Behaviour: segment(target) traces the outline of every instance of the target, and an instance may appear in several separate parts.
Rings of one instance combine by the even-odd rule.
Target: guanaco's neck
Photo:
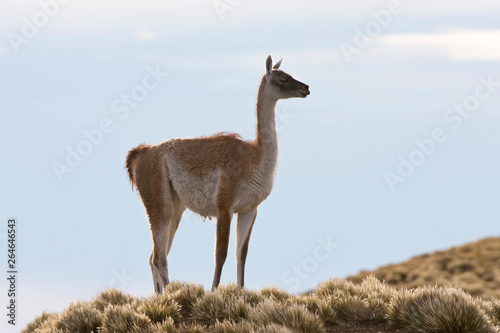
[[[257,99],[257,136],[256,140],[257,146],[261,151],[261,156],[273,170],[276,163],[278,150],[275,115],[275,108],[277,101],[277,99],[269,95],[266,90],[266,86],[268,83],[266,77],[263,77],[259,87]]]

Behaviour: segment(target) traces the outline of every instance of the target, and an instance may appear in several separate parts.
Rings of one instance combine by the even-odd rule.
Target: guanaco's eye
[[[289,81],[289,79],[287,78],[280,78],[279,81],[280,84],[287,84]]]

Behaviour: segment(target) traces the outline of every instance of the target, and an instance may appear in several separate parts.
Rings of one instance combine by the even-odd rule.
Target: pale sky
[[[208,135],[225,130],[239,133],[247,140],[255,136],[255,97],[267,55],[284,60],[281,68],[310,86],[311,96],[278,102],[277,119],[280,154],[273,192],[261,206],[250,242],[246,271],[246,286],[253,289],[271,285],[298,293],[311,289],[330,276],[346,276],[425,253],[498,234],[500,182],[499,127],[500,93],[500,5],[499,1],[311,1],[124,1],[8,1],[0,4],[0,88],[1,92],[0,153],[2,172],[0,247],[7,258],[6,221],[11,217],[18,219],[18,326],[12,327],[3,320],[0,325],[1,332],[16,332],[44,310],[59,311],[77,299],[90,300],[100,289],[112,286],[140,297],[154,293],[148,261],[152,243],[147,218],[138,194],[132,191],[123,167],[127,151],[141,142],[158,143],[171,138]],[[212,280],[215,224],[186,211],[168,259],[170,279],[199,283],[209,288]],[[236,282],[233,229],[221,283]],[[5,278],[1,284],[0,302],[7,305]]]

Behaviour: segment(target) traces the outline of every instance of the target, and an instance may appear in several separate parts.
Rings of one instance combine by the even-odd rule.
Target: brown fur
[[[133,164],[140,153],[151,146],[152,145],[141,144],[136,147],[130,150],[127,155],[126,160],[126,168],[128,172],[130,183],[134,184],[133,168]]]
[[[179,139],[166,142],[167,147],[165,149],[171,150],[178,162],[183,165],[186,170],[198,177],[203,177],[206,173],[211,172],[217,167],[222,168],[230,173],[240,174],[243,169],[248,169],[251,162],[255,155],[255,150],[251,143],[241,140],[237,134],[220,134],[215,136],[189,139]]]

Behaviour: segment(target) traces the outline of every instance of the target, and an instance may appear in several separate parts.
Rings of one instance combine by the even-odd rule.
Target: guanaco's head
[[[271,56],[269,55],[266,61],[266,74],[265,76],[267,80],[266,90],[267,90],[269,94],[278,99],[285,99],[295,97],[299,97],[304,98],[310,94],[309,86],[301,82],[296,80],[290,75],[280,70],[279,69],[282,59],[273,66]]]

